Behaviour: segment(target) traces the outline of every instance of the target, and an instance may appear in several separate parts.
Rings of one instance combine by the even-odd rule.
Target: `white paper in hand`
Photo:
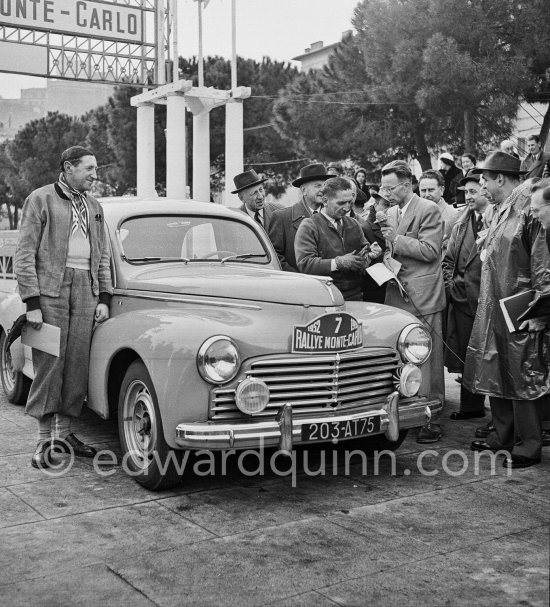
[[[39,330],[34,329],[27,323],[23,328],[21,334],[21,339],[23,344],[42,351],[57,357],[59,357],[60,349],[60,328],[49,324],[43,323]]]
[[[377,263],[372,265],[367,268],[367,272],[375,281],[379,286],[391,280],[395,280],[396,278],[395,274],[388,269],[384,263]]]

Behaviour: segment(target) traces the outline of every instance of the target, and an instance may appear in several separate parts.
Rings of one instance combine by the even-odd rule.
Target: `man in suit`
[[[300,177],[292,182],[293,186],[300,188],[302,199],[294,205],[274,212],[268,233],[270,239],[277,253],[283,270],[294,272],[298,271],[294,245],[297,230],[302,220],[319,211],[323,203],[323,199],[320,191],[325,181],[333,176],[327,173],[323,164],[310,164],[300,169]]]
[[[237,194],[243,204],[238,209],[247,214],[258,223],[268,232],[274,211],[283,208],[276,204],[265,202],[265,192],[263,184],[268,178],[260,178],[254,170],[250,170],[239,174],[234,177],[235,190],[231,193]]]
[[[443,236],[443,223],[440,210],[436,204],[413,193],[412,174],[408,164],[402,161],[393,161],[383,167],[380,192],[392,205],[388,211],[388,221],[380,226],[394,259],[402,264],[397,275],[406,292],[404,296],[394,280],[387,286],[385,303],[407,311],[415,315],[430,332],[432,337],[432,351],[428,364],[424,365],[420,394],[439,399],[444,403],[443,343],[441,338],[443,329],[443,315],[446,305],[443,276],[441,265],[441,252]],[[441,438],[440,426],[428,424],[421,429],[417,442],[435,442]]]
[[[458,210],[451,205],[447,204],[443,196],[445,185],[444,179],[440,172],[435,170],[427,170],[419,177],[419,194],[422,198],[432,201],[438,206],[442,216],[443,226],[444,229],[442,247],[442,254],[444,257],[452,228],[458,219],[459,214]]]
[[[484,215],[489,203],[481,188],[479,174],[471,174],[462,179],[459,186],[464,191],[467,208],[453,228],[443,263],[443,271],[447,296],[449,302],[447,312],[447,343],[448,347],[445,351],[445,365],[450,372],[462,373],[464,369],[464,362],[477,308],[480,286],[481,262],[476,241],[482,235],[485,228]],[[461,384],[460,407],[458,411],[451,413],[450,418],[456,420],[485,417],[484,395],[471,393],[465,386]]]
[[[521,171],[524,171],[523,179],[525,180],[535,177],[542,177],[546,163],[550,161],[550,154],[543,152],[540,143],[540,139],[538,135],[533,134],[528,138],[527,142],[529,153],[521,163]]]

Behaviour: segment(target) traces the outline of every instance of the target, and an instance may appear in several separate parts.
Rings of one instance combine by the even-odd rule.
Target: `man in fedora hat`
[[[332,177],[322,164],[311,164],[301,168],[299,177],[292,182],[293,186],[300,188],[301,194],[301,200],[293,206],[274,212],[268,233],[270,239],[277,253],[283,270],[288,271],[299,272],[294,248],[296,232],[302,220],[319,211],[323,203],[323,199],[320,191],[325,181]]]
[[[266,178],[260,178],[254,169],[239,174],[234,177],[235,190],[230,193],[237,194],[242,203],[239,210],[247,214],[268,232],[274,210],[283,208],[279,205],[265,201],[265,190],[262,184],[268,179]]]
[[[494,429],[484,440],[472,441],[471,448],[476,451],[507,451],[509,455],[503,464],[509,468],[525,468],[540,462],[542,446],[542,420],[549,404],[550,375],[545,357],[545,324],[537,320],[525,321],[515,333],[509,331],[500,307],[500,300],[531,289],[541,292],[550,292],[550,257],[545,238],[545,232],[530,210],[530,184],[520,185],[521,168],[519,159],[500,151],[493,151],[473,173],[482,175],[481,182],[488,191],[495,206],[495,213],[480,254],[482,262],[479,302],[466,357],[463,384],[470,392],[489,395]]]
[[[471,174],[462,178],[458,186],[464,193],[467,206],[452,229],[443,263],[443,272],[448,303],[447,312],[447,347],[445,351],[445,365],[450,372],[463,374],[464,362],[477,308],[480,287],[481,263],[476,242],[486,228],[484,215],[489,205],[489,201],[481,187],[479,174]],[[461,384],[460,404],[459,411],[451,412],[450,419],[457,420],[485,417],[484,405],[485,395],[472,393]]]

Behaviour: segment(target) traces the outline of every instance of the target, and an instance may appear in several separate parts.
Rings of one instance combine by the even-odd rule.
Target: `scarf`
[[[62,190],[68,197],[71,201],[72,211],[71,236],[73,236],[80,229],[85,239],[88,239],[89,219],[89,212],[86,198],[86,194],[77,190],[68,184],[63,173],[61,173],[58,182]]]

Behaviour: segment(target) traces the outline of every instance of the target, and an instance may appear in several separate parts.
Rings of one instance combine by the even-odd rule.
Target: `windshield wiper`
[[[180,257],[157,257],[151,256],[136,258],[129,258],[124,256],[125,260],[130,263],[137,262],[141,262],[145,263],[150,262],[167,262],[176,261],[188,263],[190,260],[186,258]]]
[[[248,253],[246,254],[234,255],[222,258],[221,263],[232,260],[233,261],[243,260],[251,258],[266,257],[268,256],[265,253],[261,254],[256,254]]]

